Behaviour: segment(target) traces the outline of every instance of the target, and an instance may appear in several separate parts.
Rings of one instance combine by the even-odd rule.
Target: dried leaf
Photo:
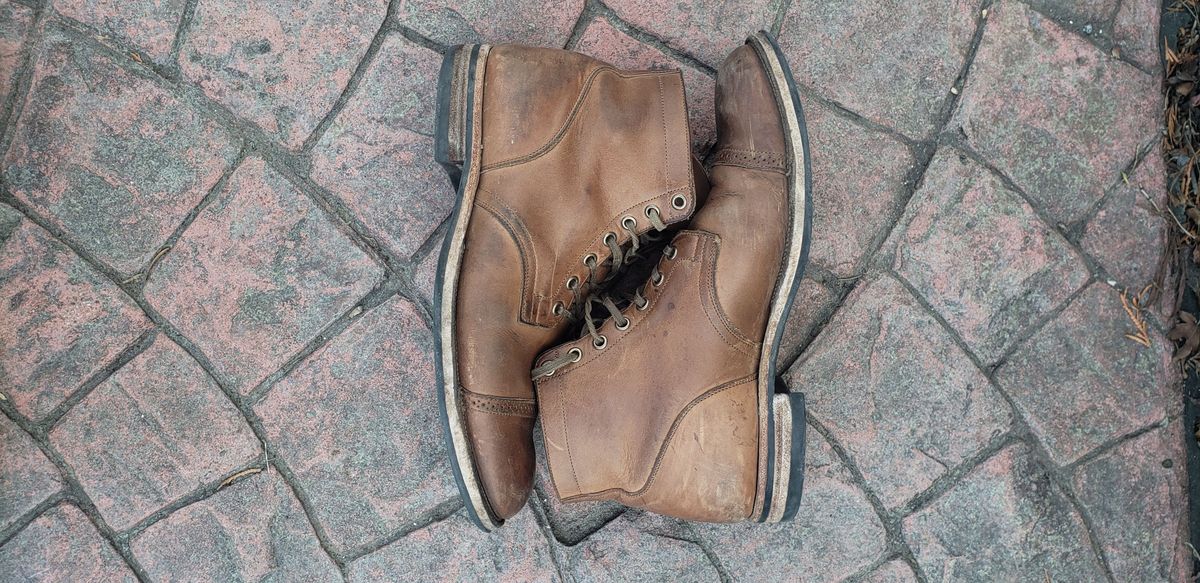
[[[1200,327],[1197,323],[1195,316],[1187,312],[1180,311],[1179,316],[1180,321],[1167,333],[1167,338],[1174,342],[1184,341],[1173,354],[1172,362],[1182,362],[1195,354],[1200,346]]]

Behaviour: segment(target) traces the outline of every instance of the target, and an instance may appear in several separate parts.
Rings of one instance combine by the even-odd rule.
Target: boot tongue
[[[717,140],[714,163],[720,163],[720,157],[758,157],[764,154],[785,154],[786,148],[778,108],[774,99],[772,84],[755,51],[750,45],[743,45],[731,53],[718,70],[716,96]]]

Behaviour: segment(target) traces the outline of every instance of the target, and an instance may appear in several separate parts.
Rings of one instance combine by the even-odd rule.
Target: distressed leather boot
[[[555,489],[563,501],[611,500],[684,519],[716,522],[751,521],[770,522],[792,519],[798,507],[802,488],[805,426],[803,397],[777,384],[775,365],[780,336],[807,258],[811,211],[807,143],[803,115],[787,63],[769,35],[761,31],[730,55],[717,72],[718,139],[710,173],[712,190],[687,229],[677,234],[647,282],[623,308],[611,298],[589,299],[587,306],[604,315],[599,324],[587,314],[587,335],[542,354],[534,371],[545,448]]]
[[[455,477],[470,518],[484,530],[492,530],[521,509],[531,492],[535,464],[532,431],[537,412],[529,372],[537,355],[561,340],[587,294],[635,254],[643,236],[688,219],[697,205],[682,78],[680,71],[624,71],[580,54],[560,50],[514,46],[465,45],[446,52],[439,81],[435,158],[445,167],[457,189],[457,201],[441,253],[435,292],[437,364],[440,403]]]

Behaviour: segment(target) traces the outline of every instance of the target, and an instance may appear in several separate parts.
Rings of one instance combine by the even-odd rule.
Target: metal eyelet
[[[677,255],[677,248],[668,245],[664,251],[664,256],[669,260],[673,260]]]
[[[612,232],[609,232],[604,235],[603,242],[606,246],[610,244],[610,238],[613,245],[618,241],[616,234]]]
[[[642,305],[635,305],[635,309],[639,311],[644,311],[649,308],[650,303],[647,299]]]
[[[647,217],[651,217],[651,212],[653,212],[661,217],[661,212],[656,205],[648,205],[645,209],[644,213]]]
[[[652,277],[652,284],[656,287],[660,286],[663,282],[665,278],[661,272],[657,272]]]
[[[568,354],[573,354],[574,356],[573,360],[569,361],[572,363],[579,362],[582,357],[582,351],[578,348],[571,348],[568,352]]]
[[[570,276],[566,281],[566,288],[570,290],[574,290],[578,288],[579,282],[578,277],[574,276]]]
[[[561,302],[556,302],[553,307],[552,311],[554,315],[559,316],[563,315],[565,308],[564,304]]]
[[[588,253],[583,259],[583,264],[587,267],[591,268],[595,268],[598,264],[598,260],[596,254],[592,253]]]
[[[615,328],[620,331],[625,331],[630,327],[631,323],[630,319],[625,317],[623,323],[616,323]]]
[[[687,201],[686,197],[680,194],[676,194],[672,199],[671,203],[673,208],[680,210],[684,209],[687,205]]]
[[[593,347],[598,350],[603,350],[607,345],[607,339],[605,335],[601,335],[593,340]]]
[[[637,223],[635,218],[631,216],[626,216],[622,218],[621,223],[622,226],[629,230],[635,230]]]

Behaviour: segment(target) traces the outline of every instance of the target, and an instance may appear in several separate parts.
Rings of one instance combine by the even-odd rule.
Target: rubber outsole
[[[766,487],[761,512],[756,520],[763,523],[779,514],[779,521],[793,520],[802,498],[806,433],[804,399],[802,394],[789,392],[776,370],[779,346],[786,320],[785,316],[774,319],[774,327],[764,334],[764,341],[768,341],[767,368],[763,377],[761,398],[766,401],[767,466],[765,483]],[[792,74],[786,58],[772,36],[766,31],[761,31],[746,40],[754,49],[772,81],[776,99],[786,129],[789,154],[794,161],[800,153],[803,171],[803,193],[792,193],[791,204],[803,203],[800,250],[796,263],[796,270],[786,294],[780,294],[778,289],[769,313],[786,315],[790,312],[809,258],[812,218],[811,159],[809,153],[809,140],[803,110]],[[790,408],[790,449],[786,495],[782,513],[772,513],[778,493],[771,487],[777,483],[775,414],[771,406],[772,394],[786,395],[787,403]],[[797,128],[790,127],[786,108],[790,105],[794,113]],[[799,136],[799,144],[791,137],[793,128]],[[784,301],[781,312],[775,309],[780,300]]]

